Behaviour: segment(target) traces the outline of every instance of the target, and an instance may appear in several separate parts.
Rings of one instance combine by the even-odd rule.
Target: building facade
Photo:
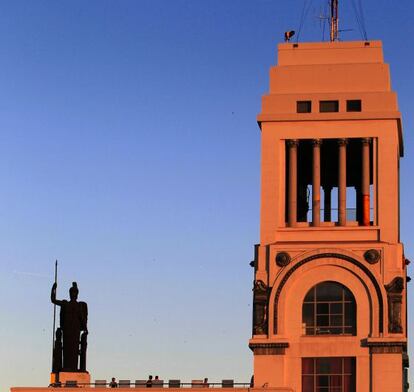
[[[399,160],[404,155],[401,122],[396,95],[391,88],[389,66],[383,61],[382,44],[377,41],[357,42],[292,43],[279,44],[278,64],[270,69],[270,92],[262,98],[262,110],[257,119],[261,129],[261,213],[260,244],[255,247],[253,302],[253,335],[249,343],[254,355],[254,388],[266,387],[298,392],[391,392],[404,391],[406,387],[405,374],[408,366],[407,345],[406,260],[399,234]]]

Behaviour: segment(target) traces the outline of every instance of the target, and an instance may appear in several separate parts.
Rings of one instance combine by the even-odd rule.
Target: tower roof
[[[270,92],[262,98],[262,110],[258,117],[259,126],[264,122],[308,121],[389,120],[396,120],[398,124],[401,156],[403,152],[403,145],[401,123],[401,115],[398,108],[397,95],[392,91],[389,67],[383,60],[382,42],[378,41],[353,41],[347,42],[288,43],[278,44],[278,64],[270,69]],[[338,109],[334,112],[326,112],[317,109],[321,101],[334,101],[338,103]],[[361,101],[361,111],[347,111],[347,101]],[[310,101],[311,111],[304,113],[297,110],[297,102]]]

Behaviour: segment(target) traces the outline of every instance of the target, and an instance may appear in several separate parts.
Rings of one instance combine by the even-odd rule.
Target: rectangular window
[[[327,392],[355,392],[356,388],[355,377],[355,358],[351,357],[326,357],[324,358],[302,358],[302,392],[318,392],[322,391]]]
[[[347,100],[347,112],[361,112],[362,108],[362,105],[361,100]]]
[[[319,104],[320,108],[320,112],[338,112],[339,110],[339,101],[337,100],[330,100],[328,101],[320,101]]]
[[[312,108],[312,104],[311,101],[297,101],[297,113],[311,113]]]

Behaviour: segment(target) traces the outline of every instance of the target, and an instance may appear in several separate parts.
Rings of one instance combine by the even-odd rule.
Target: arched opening
[[[313,286],[308,292],[305,297],[302,308],[302,320],[305,335],[356,335],[356,304],[355,299],[351,291],[340,283],[330,281],[326,281]]]

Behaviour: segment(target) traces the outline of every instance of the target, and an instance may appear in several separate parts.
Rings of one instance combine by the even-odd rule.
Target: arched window
[[[335,282],[327,281],[315,285],[307,294],[304,300],[302,312],[302,318],[306,331],[306,335],[356,335],[356,305],[354,297],[350,290],[341,284]]]

